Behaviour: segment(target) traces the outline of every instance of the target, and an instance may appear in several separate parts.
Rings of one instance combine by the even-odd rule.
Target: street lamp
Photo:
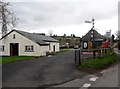
[[[92,33],[91,37],[93,40],[93,55],[94,59],[96,55],[95,54],[95,40],[94,27],[94,23],[95,19],[93,17],[91,21],[85,21],[85,23],[91,23],[92,25],[92,32],[90,33]]]

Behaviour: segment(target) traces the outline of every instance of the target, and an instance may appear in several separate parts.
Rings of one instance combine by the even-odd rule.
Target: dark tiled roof
[[[83,41],[87,41],[91,39],[92,32],[91,34],[92,28],[86,35],[82,37],[82,38]],[[95,40],[100,39],[104,39],[104,37],[99,33],[95,30],[94,29],[94,34]]]
[[[49,36],[46,36],[33,33],[29,33],[24,31],[18,30],[12,30],[12,31],[5,35],[3,38],[9,34],[10,33],[14,31],[15,31],[29,39],[36,43],[41,44],[49,44],[46,42],[58,42],[58,40],[56,40],[53,38]]]

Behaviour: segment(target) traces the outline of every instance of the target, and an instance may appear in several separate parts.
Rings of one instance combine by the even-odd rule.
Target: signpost
[[[93,18],[92,17],[92,21],[85,21],[85,23],[92,23],[92,33],[91,37],[93,40],[93,56],[95,59],[96,54],[95,53],[95,40],[94,27],[94,23],[95,19]]]

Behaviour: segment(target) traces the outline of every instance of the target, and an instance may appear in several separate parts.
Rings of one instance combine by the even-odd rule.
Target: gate
[[[99,49],[75,49],[75,64],[76,66],[80,65],[82,60],[89,60],[94,59],[98,57],[99,57],[99,58],[104,56],[104,54],[105,56],[107,52],[113,49],[109,48],[107,48],[105,49],[101,48]],[[94,53],[95,51],[95,55]]]

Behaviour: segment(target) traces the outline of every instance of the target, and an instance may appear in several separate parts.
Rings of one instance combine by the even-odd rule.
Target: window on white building
[[[25,46],[25,52],[33,52],[34,50],[33,46]]]
[[[4,51],[4,46],[2,45],[0,45],[0,51]]]
[[[15,34],[13,34],[13,39],[15,39]]]
[[[50,46],[50,42],[49,45],[49,50],[51,50]]]

